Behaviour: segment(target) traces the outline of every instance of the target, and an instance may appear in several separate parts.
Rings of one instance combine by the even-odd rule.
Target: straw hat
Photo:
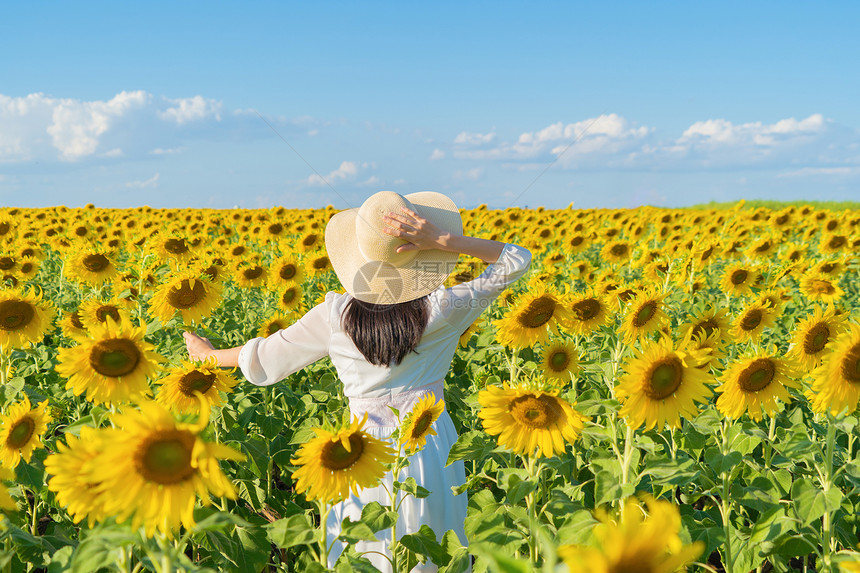
[[[360,207],[339,212],[329,220],[325,234],[327,254],[338,277],[347,292],[361,301],[376,304],[394,304],[414,300],[428,294],[441,286],[455,267],[459,254],[435,249],[407,251],[397,254],[396,249],[409,241],[390,235],[382,230],[387,226],[382,217],[389,213],[402,214],[401,207],[406,207],[444,230],[457,235],[462,235],[462,219],[458,209],[451,199],[441,193],[421,192],[403,195],[390,191],[381,191],[368,198]]]

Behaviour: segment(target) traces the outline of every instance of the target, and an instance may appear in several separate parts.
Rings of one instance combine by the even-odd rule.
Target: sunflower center
[[[841,236],[833,236],[828,243],[828,247],[835,249],[839,248],[845,245],[846,241],[845,237]]]
[[[618,562],[611,564],[607,570],[610,573],[656,573],[656,570],[652,563],[652,559],[647,558],[643,560],[641,554],[637,553],[636,555],[626,556],[622,556]]]
[[[581,245],[584,241],[584,237],[580,236],[574,236],[569,242],[569,244],[573,247],[577,247]]]
[[[830,333],[828,326],[824,323],[818,323],[809,330],[804,338],[804,353],[813,355],[822,351],[826,345],[829,339]]]
[[[520,325],[526,328],[538,328],[546,324],[552,317],[557,304],[554,298],[548,295],[543,295],[530,302],[526,308],[518,314],[517,320]]]
[[[771,242],[769,241],[765,241],[758,245],[755,249],[756,252],[761,253],[768,251],[771,247]]]
[[[289,263],[284,265],[280,268],[279,275],[281,279],[286,280],[290,280],[294,278],[297,273],[297,269],[296,265],[292,263]]]
[[[817,279],[813,279],[810,283],[810,290],[815,293],[829,295],[835,293],[835,287],[828,281]]]
[[[421,437],[425,434],[432,423],[432,412],[428,411],[425,411],[414,424],[411,434],[411,439],[417,439]]]
[[[313,233],[308,235],[303,239],[302,244],[305,247],[311,247],[318,242],[318,235]]]
[[[542,429],[547,428],[554,424],[558,419],[562,417],[562,411],[556,399],[552,396],[544,394],[540,396],[530,395],[518,397],[511,402],[509,409],[510,413],[519,424],[534,429]]]
[[[563,350],[557,350],[551,354],[548,362],[551,369],[556,372],[560,372],[567,368],[571,360],[567,351]]]
[[[89,272],[100,272],[106,269],[110,263],[106,256],[102,254],[89,254],[82,259],[82,264]]]
[[[183,254],[188,251],[188,247],[184,239],[178,238],[172,238],[167,240],[164,244],[164,249],[168,252],[172,254]]]
[[[7,300],[0,302],[0,329],[7,331],[15,331],[23,329],[33,320],[35,313],[33,306],[24,300]]]
[[[217,280],[220,272],[218,266],[213,264],[204,269],[201,273],[207,276],[213,281]]]
[[[683,369],[681,361],[676,357],[670,357],[660,362],[653,367],[646,381],[644,392],[651,400],[662,400],[670,396],[681,386]]]
[[[6,234],[10,232],[11,228],[10,224],[6,222],[2,222],[1,224],[0,222],[0,236],[6,235]]]
[[[837,265],[833,263],[828,262],[826,263],[821,264],[820,268],[821,272],[826,273],[824,274],[829,274],[834,271]]]
[[[613,256],[620,257],[624,256],[628,253],[628,248],[626,244],[617,244],[613,245],[610,251]]]
[[[168,485],[184,481],[196,472],[191,463],[192,454],[195,438],[191,432],[180,430],[167,430],[157,432],[145,440],[135,453],[135,465],[137,470],[146,480],[164,485]]]
[[[6,441],[6,445],[11,448],[18,449],[22,448],[27,444],[34,432],[35,428],[35,421],[29,416],[25,416],[11,429]]]
[[[175,285],[168,293],[167,298],[168,303],[174,308],[183,309],[187,309],[193,307],[205,298],[206,291],[202,281],[195,280],[193,286],[191,279],[183,279],[177,288]]]
[[[759,358],[753,362],[740,373],[738,381],[739,385],[744,392],[757,392],[767,387],[773,379],[776,371],[773,361],[767,358]]]
[[[232,249],[231,254],[234,256],[239,256],[245,253],[246,249],[245,247],[240,245]]]
[[[327,470],[343,470],[353,465],[361,456],[365,446],[363,438],[359,432],[354,432],[349,436],[350,452],[345,448],[340,440],[327,442],[323,448],[321,456],[321,463]]]
[[[211,388],[215,381],[216,377],[216,373],[205,373],[198,370],[193,370],[184,375],[180,380],[179,386],[182,393],[188,396],[193,396],[194,392],[198,391],[204,394]]]
[[[15,261],[13,257],[8,256],[0,257],[0,270],[7,270],[12,269],[15,265]]]
[[[249,280],[253,280],[259,278],[263,274],[264,270],[261,266],[257,265],[250,268],[245,269],[242,273],[245,278]]]
[[[269,225],[268,229],[269,233],[273,235],[277,235],[281,233],[283,231],[283,227],[282,225],[278,223],[274,223],[274,224]]]
[[[598,315],[600,311],[600,302],[593,298],[578,301],[572,306],[572,310],[576,318],[581,321],[586,321],[591,319]]]
[[[700,322],[693,327],[692,332],[692,337],[696,338],[702,335],[705,338],[709,337],[714,331],[718,330],[719,327],[715,320],[711,319],[707,319]]]
[[[641,327],[647,324],[653,317],[657,311],[657,303],[650,301],[642,305],[636,313],[633,323],[635,327]]]
[[[136,344],[131,340],[123,338],[101,340],[93,346],[89,358],[90,366],[96,371],[105,376],[112,377],[119,377],[131,373],[137,366],[141,358],[141,354]]]
[[[109,317],[118,322],[120,321],[120,315],[117,307],[112,305],[102,305],[95,311],[96,317],[100,322],[105,322],[108,317]]]
[[[742,284],[747,280],[748,276],[748,271],[742,269],[738,269],[733,272],[730,277],[731,283],[736,286]]]
[[[283,328],[279,321],[272,321],[268,326],[266,330],[268,335],[274,334],[276,332],[282,329]]]
[[[744,315],[740,322],[741,328],[745,331],[751,331],[757,329],[763,318],[763,312],[759,309],[753,309],[744,314]]]
[[[297,294],[295,288],[290,288],[283,293],[281,299],[284,304],[289,304],[295,299]]]
[[[319,270],[326,269],[329,265],[329,257],[320,257],[316,259],[312,262],[313,268]]]
[[[857,343],[848,351],[842,361],[841,368],[842,376],[849,382],[853,384],[860,384],[860,343]]]
[[[70,314],[70,321],[74,327],[79,329],[83,329],[85,327],[81,321],[80,316],[77,311]]]

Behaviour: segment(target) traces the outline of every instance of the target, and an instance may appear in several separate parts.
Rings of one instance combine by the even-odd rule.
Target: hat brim
[[[350,294],[361,301],[376,304],[396,304],[420,298],[439,288],[455,268],[460,254],[436,249],[420,250],[408,263],[396,266],[386,261],[371,260],[364,256],[358,247],[356,225],[359,209],[353,208],[335,214],[328,222],[325,233],[325,240],[328,257],[344,289]],[[434,192],[419,192],[402,196],[413,204],[417,213],[440,228],[455,235],[462,235],[463,230],[461,214],[452,200],[443,194]]]

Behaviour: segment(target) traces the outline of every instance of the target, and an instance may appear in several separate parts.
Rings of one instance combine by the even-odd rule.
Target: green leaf
[[[446,467],[459,460],[470,460],[481,461],[494,449],[496,445],[495,441],[482,431],[472,430],[461,435],[450,449],[446,465]]]
[[[373,501],[367,504],[362,508],[361,521],[368,525],[373,532],[393,527],[396,522],[398,517],[397,513],[389,510],[378,502]]]
[[[779,505],[779,500],[780,496],[773,483],[764,476],[757,476],[749,487],[744,487],[738,482],[733,483],[731,487],[731,496],[732,500],[745,506],[761,512],[771,511],[774,507]]]
[[[521,501],[530,493],[536,490],[538,485],[536,480],[530,478],[526,470],[518,468],[506,468],[498,471],[498,485],[506,492],[508,503],[515,505]]]
[[[268,562],[271,546],[267,538],[267,533],[263,528],[256,526],[245,527],[237,526],[235,530],[235,537],[239,540],[241,551],[238,557],[239,567],[236,571],[243,571],[249,573],[257,573],[263,569]]]
[[[726,455],[722,454],[717,447],[712,447],[705,450],[705,459],[706,463],[714,472],[717,475],[730,472],[735,466],[739,464],[743,457],[741,453],[734,451]]]
[[[274,415],[270,416],[264,416],[258,420],[261,432],[266,439],[272,440],[280,433],[284,426],[284,419],[279,416]]]
[[[659,459],[661,458],[653,459],[649,457],[646,461],[645,466],[645,470],[640,474],[640,478],[648,475],[652,476],[652,483],[657,483],[662,485],[683,486],[696,480],[700,474],[697,463],[693,460],[686,457],[673,460],[671,458]]]
[[[518,559],[511,557],[503,550],[483,544],[470,544],[470,551],[490,564],[490,570],[494,572],[503,573],[533,573],[534,569],[531,563],[525,559]]]
[[[414,477],[409,477],[403,482],[395,481],[393,484],[394,489],[403,491],[410,494],[419,499],[427,498],[431,492],[419,485],[417,483]]]
[[[268,540],[277,546],[284,549],[295,546],[302,545],[308,545],[316,542],[318,531],[311,523],[306,514],[302,513],[290,516],[276,521],[264,526]]]
[[[451,557],[436,539],[435,533],[428,525],[423,524],[418,532],[405,535],[400,538],[400,543],[414,553],[427,557],[436,565],[445,565],[449,562]]]
[[[839,508],[843,497],[842,493],[839,489],[833,488],[826,493],[811,483],[809,479],[804,478],[795,481],[791,489],[792,505],[796,516],[801,522],[805,526],[820,518],[828,511],[833,511]]]
[[[47,573],[61,573],[69,571],[73,552],[76,548],[72,546],[65,546],[53,553],[47,568]]]
[[[372,529],[367,524],[362,521],[353,521],[347,516],[342,522],[339,538],[347,543],[355,543],[359,541],[376,541],[377,539]]]
[[[635,485],[630,483],[622,485],[619,481],[615,473],[607,470],[600,470],[595,477],[595,490],[594,497],[596,506],[628,497],[635,492]]]

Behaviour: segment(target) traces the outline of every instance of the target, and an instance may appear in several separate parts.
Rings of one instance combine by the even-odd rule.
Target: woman
[[[369,419],[364,429],[376,438],[387,439],[399,424],[390,406],[406,415],[423,396],[433,392],[438,400],[443,398],[443,384],[460,336],[505,288],[524,274],[532,259],[529,251],[519,246],[463,235],[461,214],[451,200],[440,193],[424,192],[405,195],[384,191],[369,197],[360,208],[340,212],[330,219],[326,229],[326,251],[347,294],[328,292],[324,300],[291,326],[266,338],[254,338],[238,348],[215,350],[207,339],[185,332],[185,338],[190,358],[201,360],[214,356],[221,366],[239,366],[247,380],[256,385],[272,385],[328,354],[342,381],[352,415]],[[445,467],[450,447],[458,439],[450,417],[444,410],[433,426],[437,435],[428,436],[426,446],[412,457],[399,479],[415,478],[418,484],[432,492],[426,499],[407,498],[399,508],[398,535],[414,532],[427,523],[439,538],[451,528],[465,545],[466,496],[454,496],[450,487],[464,484],[465,473],[462,461]],[[366,489],[335,506],[328,519],[329,540],[337,536],[343,518],[359,519],[363,505],[375,500],[387,506],[388,495],[382,485]],[[441,287],[462,253],[494,264],[475,280],[446,289]],[[383,554],[388,550],[390,531],[379,531],[378,542],[361,542],[355,547],[384,572],[391,569]],[[335,542],[330,555],[332,564],[343,548]],[[436,570],[432,563],[415,570]],[[384,479],[390,490],[391,474]]]

